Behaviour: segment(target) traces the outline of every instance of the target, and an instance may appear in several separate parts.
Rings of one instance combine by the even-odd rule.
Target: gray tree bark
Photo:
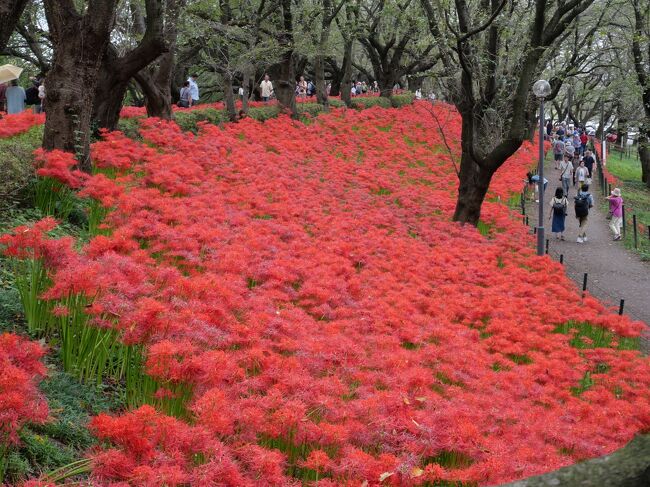
[[[643,435],[635,438],[623,448],[609,455],[586,461],[542,475],[502,485],[502,487],[650,487],[650,435]]]
[[[27,0],[2,0],[0,3],[0,53],[4,50],[16,26],[27,3]]]
[[[43,142],[43,147],[47,150],[58,149],[75,153],[79,161],[79,167],[89,173],[92,168],[90,158],[91,118],[100,67],[109,42],[109,37],[115,21],[115,13],[118,0],[90,0],[87,9],[83,14],[79,12],[73,0],[44,0],[45,10],[54,48],[54,58],[45,83],[47,91],[47,114]]]

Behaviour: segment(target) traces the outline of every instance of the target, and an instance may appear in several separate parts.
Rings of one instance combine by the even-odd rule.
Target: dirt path
[[[584,272],[588,274],[587,290],[606,304],[618,307],[620,300],[625,299],[624,312],[633,319],[640,320],[650,325],[650,264],[642,262],[637,255],[625,249],[623,242],[614,242],[606,219],[600,207],[603,197],[596,177],[590,191],[596,202],[589,215],[589,226],[587,230],[588,242],[581,244],[576,242],[578,226],[573,207],[573,198],[576,194],[576,189],[571,187],[569,193],[569,210],[566,219],[565,241],[557,240],[551,232],[551,223],[548,219],[551,199],[560,183],[560,171],[554,169],[554,162],[547,159],[545,167],[545,177],[549,181],[545,194],[545,227],[546,237],[549,241],[549,254],[557,261],[562,254],[567,274],[582,288]],[[529,201],[527,211],[531,228],[537,225],[538,204]]]

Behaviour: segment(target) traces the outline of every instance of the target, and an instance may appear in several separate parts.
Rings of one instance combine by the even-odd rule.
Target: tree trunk
[[[148,117],[156,117],[167,120],[171,120],[173,116],[171,105],[172,100],[171,89],[171,79],[174,63],[174,53],[171,51],[161,56],[157,69],[153,70],[143,70],[138,73],[134,77],[142,90],[145,97],[145,105]]]
[[[317,102],[325,107],[326,111],[329,107],[325,75],[324,54],[318,54],[315,59],[314,68],[314,82],[316,90],[316,94]],[[324,34],[321,34],[321,42],[322,40]]]
[[[341,98],[348,107],[352,106],[351,94],[352,80],[352,54],[353,40],[351,39],[345,39],[344,44],[344,51],[342,71],[342,80],[340,86],[341,94]]]
[[[343,76],[342,69],[339,69],[335,59],[327,58],[325,62],[328,66],[331,73],[331,87],[329,95],[332,96],[339,96],[340,94],[342,78]]]
[[[453,220],[458,222],[470,224],[476,226],[480,219],[482,203],[489,188],[490,182],[494,172],[483,166],[479,166],[478,162],[474,160],[468,152],[463,151],[461,157],[461,164],[460,168],[458,196],[455,211],[453,216]]]
[[[142,23],[146,22],[146,29],[141,33],[142,39],[136,47],[122,56],[118,56],[117,52],[111,45],[107,50],[101,66],[95,98],[93,114],[93,120],[98,127],[112,130],[116,128],[123,102],[130,80],[141,70],[154,61],[164,52],[168,50],[164,37],[163,26],[163,12],[162,3],[157,0],[145,0],[146,20],[142,19],[142,14],[136,15]],[[168,8],[173,8],[173,2],[168,2]]]
[[[328,97],[325,76],[325,55],[329,40],[331,24],[336,14],[333,10],[332,0],[323,0],[323,7],[321,29],[319,41],[318,52],[315,58],[314,67],[314,73],[316,93],[317,102],[325,107],[325,111],[329,109]]]
[[[94,125],[98,128],[105,128],[111,130],[115,130],[118,123],[123,102],[128,86],[129,80],[123,80],[117,81],[112,77],[104,77],[100,75],[98,82],[93,110],[92,120]],[[104,72],[103,68],[100,73]]]
[[[27,3],[27,0],[5,0],[0,3],[0,52],[4,51],[9,40],[20,19],[23,11]]]
[[[640,127],[638,139],[638,150],[642,171],[641,179],[650,189],[650,120],[646,119],[642,126]]]
[[[224,96],[226,108],[230,121],[236,121],[237,115],[233,91],[233,87],[232,76],[230,72],[226,71],[223,75],[224,92]]]
[[[281,15],[282,21],[282,30],[279,36],[279,43],[283,50],[279,67],[279,76],[276,84],[275,91],[281,110],[290,113],[292,117],[297,117],[297,111],[295,93],[295,85],[296,87],[294,60],[292,19],[291,6],[291,0],[280,0]]]
[[[635,438],[623,448],[609,455],[603,457],[585,461],[542,475],[507,484],[503,484],[502,487],[548,487],[552,486],[581,487],[641,487],[650,485],[650,435],[643,435]]]
[[[243,71],[242,76],[243,97],[242,98],[242,109],[244,113],[248,113],[249,107],[249,93],[251,93],[250,88],[251,78],[250,71],[250,67],[246,66]]]
[[[164,22],[163,37],[167,44],[167,49],[158,59],[157,66],[152,66],[141,70],[133,76],[140,86],[145,97],[145,104],[148,116],[169,120],[173,119],[172,104],[174,97],[172,93],[172,80],[176,63],[177,21],[180,11],[185,6],[186,0],[167,0],[164,16]]]
[[[43,146],[47,150],[58,149],[76,153],[82,170],[90,172],[92,168],[90,158],[90,140],[92,108],[101,62],[109,42],[109,36],[113,26],[117,0],[107,0],[99,6],[89,9],[83,16],[78,13],[72,0],[45,0],[44,4],[54,48],[54,58],[45,83],[47,90],[47,105],[48,115],[46,119]]]

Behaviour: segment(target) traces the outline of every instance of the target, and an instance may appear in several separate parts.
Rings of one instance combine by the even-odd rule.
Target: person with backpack
[[[577,240],[577,243],[586,243],[588,239],[586,234],[587,230],[589,210],[594,206],[593,196],[589,192],[589,185],[585,184],[578,191],[577,195],[574,199],[574,206],[576,218],[578,219],[579,225]]]
[[[569,160],[565,159],[560,163],[559,171],[560,169],[560,179],[565,196],[568,197],[569,193],[570,182],[572,178],[573,172],[573,165]]]
[[[558,187],[555,192],[555,196],[551,200],[550,206],[552,207],[549,215],[549,219],[552,219],[552,226],[551,231],[556,234],[556,239],[565,240],[563,234],[565,230],[565,218],[567,213],[568,201],[562,188]]]
[[[623,211],[623,200],[621,196],[621,192],[619,188],[615,188],[611,191],[611,195],[607,197],[609,204],[609,211],[608,218],[610,221],[609,225],[614,235],[613,240],[616,241],[621,240],[621,233],[620,231],[622,223]]]

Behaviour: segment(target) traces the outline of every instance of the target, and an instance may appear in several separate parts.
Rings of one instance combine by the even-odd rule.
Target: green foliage
[[[617,177],[626,181],[641,181],[641,163],[638,157],[638,153],[634,150],[630,156],[614,151],[612,151],[608,156],[606,163],[607,163],[607,170]]]
[[[364,109],[371,108],[377,106],[384,108],[391,108],[392,104],[390,99],[385,97],[378,96],[376,97],[358,97],[352,99],[352,107],[358,109]]]
[[[121,131],[128,137],[132,139],[136,140],[140,139],[139,126],[139,119],[136,117],[132,118],[121,118],[118,122],[117,126],[117,130]]]
[[[0,211],[13,203],[24,201],[27,197],[27,190],[34,177],[33,153],[41,144],[43,132],[43,125],[32,127],[27,133],[7,138],[0,138]]]
[[[615,348],[621,350],[638,350],[640,346],[640,341],[638,337],[624,337],[616,334],[606,329],[587,322],[579,322],[569,321],[556,327],[554,333],[570,334],[572,337],[569,343],[572,347],[580,349],[607,348]]]
[[[278,116],[281,110],[275,105],[267,105],[260,107],[253,107],[249,109],[248,116],[256,120],[260,121],[264,121]]]
[[[625,206],[627,226],[624,242],[627,248],[633,249],[634,245],[632,221],[632,215],[635,214],[637,218],[637,223],[642,225],[638,237],[636,249],[644,260],[650,260],[650,242],[647,229],[650,225],[650,190],[641,180],[641,164],[637,157],[637,153],[633,152],[631,157],[620,157],[620,153],[611,152],[607,161],[607,168],[614,175],[623,181],[620,185]]]
[[[412,104],[415,98],[413,93],[409,92],[405,92],[405,93],[394,95],[390,98],[392,107],[398,108]]]

